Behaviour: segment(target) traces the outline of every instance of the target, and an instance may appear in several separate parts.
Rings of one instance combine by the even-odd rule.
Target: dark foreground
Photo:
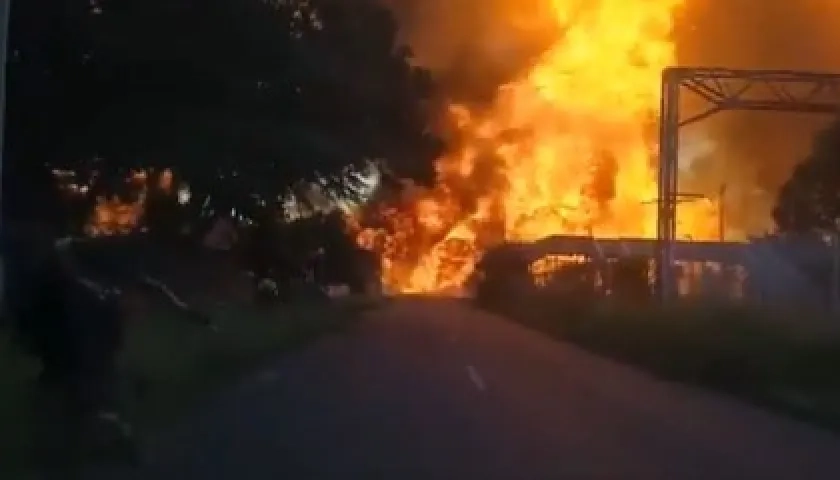
[[[730,399],[688,387],[660,382],[636,370],[610,362],[454,301],[406,299],[370,313],[369,321],[344,336],[332,337],[249,378],[237,388],[160,438],[147,450],[147,466],[131,476],[124,472],[94,472],[90,478],[197,479],[328,479],[530,479],[647,479],[840,479],[840,437],[739,403]]]

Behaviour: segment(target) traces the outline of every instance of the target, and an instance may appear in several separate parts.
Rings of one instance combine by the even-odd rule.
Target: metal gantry
[[[657,289],[664,302],[672,298],[675,291],[673,264],[673,246],[676,239],[676,208],[678,201],[678,159],[680,127],[705,119],[719,112],[732,110],[749,111],[800,112],[806,113],[840,114],[840,74],[778,70],[741,70],[701,67],[670,67],[663,72],[661,87],[659,150],[657,233],[658,245],[656,259],[657,264],[656,281]],[[683,119],[680,110],[680,96],[683,90],[693,93],[706,102],[705,110]]]

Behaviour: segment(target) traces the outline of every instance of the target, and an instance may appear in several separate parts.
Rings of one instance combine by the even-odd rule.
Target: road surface
[[[135,476],[159,480],[191,478],[204,480],[355,479],[454,479],[627,479],[631,480],[748,479],[840,479],[840,437],[746,405],[732,399],[684,386],[660,382],[637,370],[588,354],[453,300],[399,300],[375,312],[354,332],[325,340],[253,376],[156,441],[148,451],[149,465]]]

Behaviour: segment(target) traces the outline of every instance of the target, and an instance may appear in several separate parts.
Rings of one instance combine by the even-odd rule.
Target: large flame
[[[437,162],[437,186],[431,190],[410,190],[403,202],[382,212],[387,228],[361,230],[359,244],[382,253],[384,283],[390,290],[404,292],[437,292],[455,290],[464,285],[483,249],[503,241],[529,241],[560,233],[602,236],[655,236],[656,211],[656,125],[662,69],[675,63],[674,45],[671,39],[672,17],[682,0],[546,0],[557,33],[551,45],[530,69],[499,89],[489,109],[452,105],[449,111],[453,134],[451,151]],[[678,234],[698,239],[716,235],[716,203],[700,201],[680,206]]]

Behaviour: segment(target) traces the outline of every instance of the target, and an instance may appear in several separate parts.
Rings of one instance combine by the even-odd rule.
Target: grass
[[[350,327],[360,311],[370,306],[369,302],[348,300],[326,305],[304,305],[280,309],[262,309],[251,307],[229,307],[214,314],[218,332],[194,325],[172,313],[151,314],[130,320],[120,367],[126,408],[129,416],[144,431],[161,427],[188,411],[210,394],[234,382],[244,373],[279,354],[297,348],[323,335]],[[6,334],[0,333],[0,478],[29,478],[25,472],[32,470],[32,450],[36,425],[30,413],[34,379],[37,374],[37,363],[17,350]]]
[[[0,424],[3,428],[0,432],[0,476],[8,478],[4,471],[17,473],[24,465],[26,459],[29,455],[28,446],[33,442],[33,432],[28,418],[29,404],[32,397],[30,379],[34,378],[37,373],[37,364],[27,357],[23,356],[13,344],[8,335],[3,332],[0,336]]]
[[[592,351],[645,369],[665,379],[710,387],[740,396],[754,403],[779,410],[805,420],[840,431],[840,325],[802,313],[795,315],[760,311],[731,305],[682,304],[669,308],[654,307],[583,309],[568,308],[555,298],[538,297],[528,302],[518,301],[516,309],[499,312],[516,321],[554,337],[572,342]]]

